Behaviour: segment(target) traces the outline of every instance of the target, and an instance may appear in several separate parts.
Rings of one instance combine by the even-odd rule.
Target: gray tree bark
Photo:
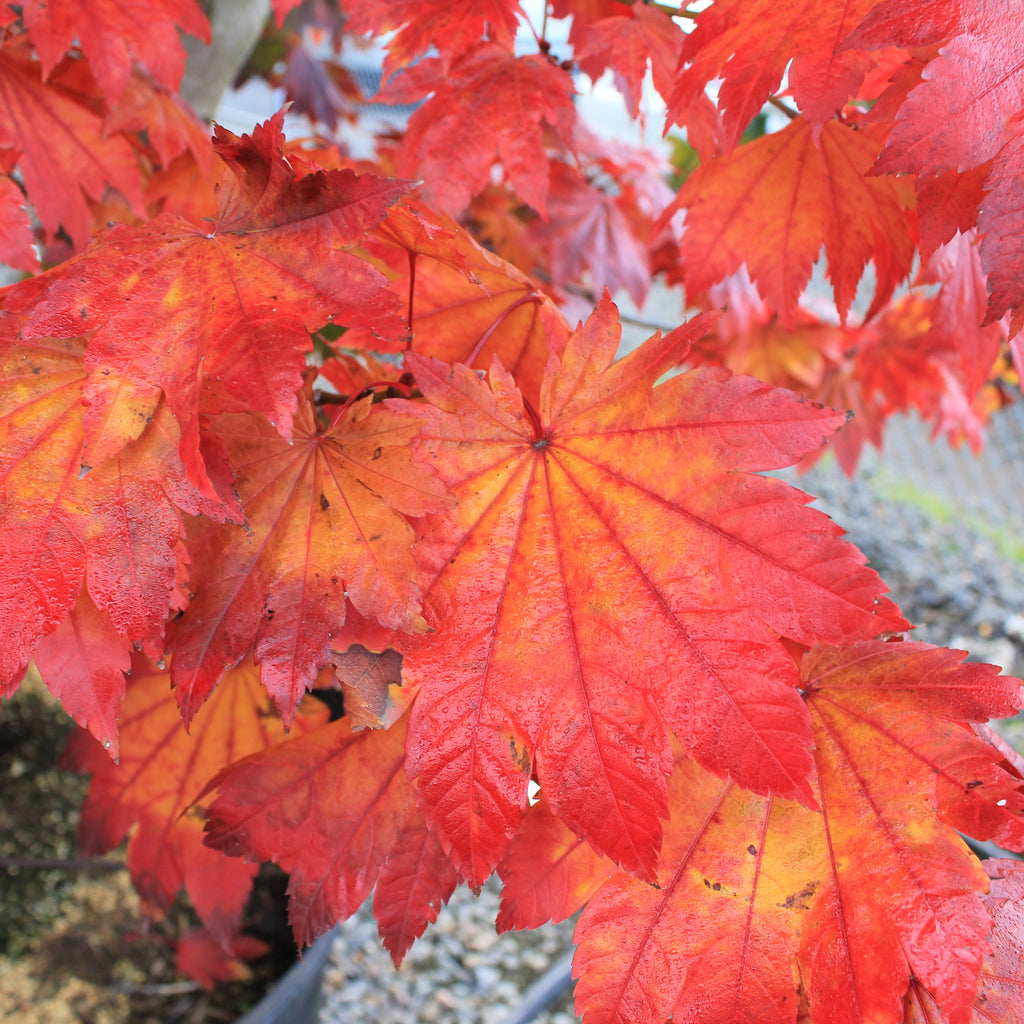
[[[261,33],[271,10],[271,0],[214,0],[211,18],[212,40],[209,46],[192,37],[184,37],[184,44],[189,56],[180,92],[200,117],[209,120],[213,117],[221,98],[242,67]]]

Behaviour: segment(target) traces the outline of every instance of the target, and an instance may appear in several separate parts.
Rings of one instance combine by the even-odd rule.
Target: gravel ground
[[[914,638],[969,650],[972,658],[999,664],[1008,672],[1024,673],[1024,544],[1020,535],[1020,502],[1024,492],[1024,402],[992,432],[992,442],[983,459],[928,444],[921,428],[911,423],[895,424],[884,460],[869,455],[852,482],[827,462],[803,477],[784,476],[818,498],[818,506],[835,518],[884,578],[907,618],[918,625]],[[492,881],[477,898],[465,888],[459,889],[432,929],[416,944],[398,973],[380,947],[368,906],[342,925],[325,981],[320,1024],[407,1024],[433,1021],[454,1024],[525,1024],[526,1017],[515,1016],[531,984],[571,949],[572,922],[527,933],[495,934],[493,926],[499,903],[499,889]],[[552,1007],[532,1018],[540,1024],[574,1024],[568,990]],[[1005,736],[1024,750],[1024,726],[1018,721],[1002,727]]]

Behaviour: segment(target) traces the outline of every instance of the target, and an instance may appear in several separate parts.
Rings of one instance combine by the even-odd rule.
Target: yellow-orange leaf
[[[843,418],[782,391],[719,371],[696,370],[652,387],[711,321],[705,316],[613,363],[620,336],[616,311],[607,301],[548,366],[537,411],[523,399],[510,376],[496,363],[487,385],[468,369],[410,356],[407,361],[430,405],[395,404],[421,419],[420,458],[435,467],[460,502],[451,516],[427,519],[419,537],[424,564],[425,617],[436,632],[402,642],[407,679],[421,686],[410,723],[409,762],[430,820],[469,883],[480,884],[502,857],[525,805],[527,781],[535,770],[552,808],[578,834],[627,868],[652,879],[666,804],[669,727],[702,763],[762,793],[770,790],[810,802],[810,723],[796,690],[795,667],[777,638],[816,639],[873,635],[902,625],[877,578],[829,520],[805,506],[806,496],[750,471],[786,465],[820,444]]]
[[[290,443],[261,416],[248,413],[223,414],[214,423],[226,446],[246,520],[245,527],[196,522],[191,536],[193,602],[173,626],[171,641],[175,654],[172,672],[185,718],[190,719],[225,671],[253,648],[264,684],[287,721],[331,652],[331,638],[345,624],[347,603],[388,628],[408,630],[422,628],[412,547],[413,531],[405,516],[419,516],[448,506],[443,487],[429,468],[413,463],[409,443],[418,428],[416,421],[365,399],[344,410],[336,424],[326,427],[319,422],[308,392],[301,392]]]

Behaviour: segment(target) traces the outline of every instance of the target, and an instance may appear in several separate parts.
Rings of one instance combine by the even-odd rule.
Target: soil
[[[260,999],[270,985],[295,961],[295,950],[284,914],[284,875],[268,868],[259,876],[247,915],[248,930],[272,947],[271,954],[250,964],[249,980],[223,984],[211,993],[175,973],[174,937],[197,922],[184,901],[160,921],[148,921],[125,868],[123,848],[97,861],[80,859],[75,838],[79,807],[88,784],[87,778],[59,769],[56,763],[72,722],[42,685],[28,679],[0,714],[0,990],[0,1019],[27,1024],[218,1024],[235,1020]]]

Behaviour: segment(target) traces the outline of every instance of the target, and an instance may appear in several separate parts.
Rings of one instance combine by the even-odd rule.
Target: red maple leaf
[[[205,842],[216,851],[263,860],[272,859],[289,873],[289,918],[298,944],[304,946],[356,911],[371,891],[400,835],[409,840],[403,829],[416,798],[404,771],[405,718],[388,730],[367,729],[354,733],[344,719],[234,763],[214,778],[206,790],[218,793],[209,807]],[[406,877],[408,899],[420,880],[415,872]],[[433,878],[434,890],[448,888],[443,872]],[[399,855],[408,856],[407,844]]]
[[[843,42],[877,0],[783,0],[782,4],[771,0],[719,0],[696,16],[696,28],[687,36],[682,50],[681,67],[667,115],[670,121],[688,108],[715,77],[723,79],[718,102],[732,148],[779,84],[790,60],[790,82],[800,109],[817,130],[858,91],[867,64],[859,54],[841,49]]]
[[[53,632],[42,638],[34,652],[34,660],[40,676],[71,717],[100,743],[115,762],[119,758],[120,747],[117,724],[125,694],[125,673],[129,672],[131,645],[113,626],[108,615],[99,610],[86,593],[82,593],[66,617]]]
[[[413,64],[430,49],[436,52],[445,70],[484,39],[511,53],[521,10],[519,0],[359,0],[351,4],[346,30],[358,35],[372,32],[376,34],[393,33],[388,40],[384,71],[386,77]]]
[[[39,57],[44,79],[48,77],[56,65],[77,40],[108,102],[112,106],[119,99],[131,72],[133,59],[143,64],[154,78],[171,91],[177,91],[185,66],[186,53],[178,34],[179,29],[208,43],[210,39],[209,22],[196,0],[23,0],[22,16],[29,38]]]
[[[269,417],[285,437],[289,436],[311,332],[330,320],[385,324],[395,308],[380,276],[351,251],[406,187],[401,183],[343,172],[324,172],[298,177],[282,155],[281,115],[240,139],[218,128],[216,150],[232,173],[223,180],[217,221],[200,227],[166,214],[141,227],[119,226],[96,240],[84,255],[51,271],[42,297],[35,285],[19,304],[19,292],[8,297],[8,308],[25,310],[27,317],[18,326],[23,337],[88,333],[84,459],[91,465],[113,455],[144,429],[163,395],[181,425],[181,454],[191,480],[208,494],[213,494],[199,446],[199,413],[205,382],[221,382],[228,392]]]
[[[910,270],[916,243],[916,223],[909,186],[894,177],[866,177],[881,146],[880,132],[869,129],[857,130],[835,121],[825,124],[817,141],[808,123],[799,117],[782,130],[745,145],[727,156],[705,163],[692,174],[665,215],[687,207],[686,229],[681,242],[682,274],[688,292],[701,292],[745,265],[760,293],[778,313],[785,326],[791,326],[799,297],[811,276],[812,268],[823,244],[838,311],[844,320],[866,265],[874,261],[877,278],[872,312],[882,307]]]
[[[128,79],[118,103],[106,120],[107,132],[128,131],[145,132],[148,142],[165,168],[180,154],[187,151],[192,154],[201,172],[208,172],[215,158],[208,130],[177,95],[154,83],[141,73],[137,72]]]
[[[998,324],[983,325],[987,306],[986,281],[976,233],[958,235],[934,252],[921,272],[921,281],[928,283],[939,283],[941,287],[932,309],[932,322],[923,344],[930,359],[936,361],[944,360],[960,380],[967,398],[971,399],[989,377],[1000,350],[1002,330]]]
[[[645,877],[653,876],[665,802],[664,777],[668,770],[667,725],[706,764],[754,788],[808,800],[809,729],[779,637],[874,635],[903,624],[873,575],[798,493],[743,471],[789,464],[820,444],[842,417],[745,378],[700,369],[649,389],[712,321],[707,315],[611,364],[620,336],[614,307],[606,301],[549,366],[536,413],[497,363],[487,385],[470,371],[409,355],[408,362],[430,406],[398,404],[424,423],[418,446],[460,502],[451,517],[427,517],[418,542],[424,558],[424,612],[435,633],[401,641],[406,679],[421,687],[410,723],[409,764],[429,820],[469,883],[480,884],[500,860],[518,824],[534,768],[553,810],[598,849]],[[756,578],[763,601],[751,606],[749,580]]]
[[[560,819],[552,813],[542,792],[536,802],[527,808],[515,837],[498,869],[503,882],[501,907],[495,922],[498,932],[514,929],[534,929],[550,921],[559,922],[578,912],[601,887],[604,882],[614,871],[614,865],[595,851],[588,842],[572,833]]]
[[[396,967],[400,966],[406,952],[434,921],[460,881],[458,873],[444,850],[436,833],[428,829],[418,804],[411,804],[386,861],[381,870],[374,892],[373,908],[380,936]]]
[[[18,165],[28,196],[49,239],[62,227],[76,248],[84,247],[92,230],[92,216],[86,199],[100,200],[109,186],[120,191],[135,210],[143,210],[139,173],[132,148],[124,136],[108,133],[102,117],[94,110],[87,97],[60,84],[59,76],[48,82],[42,81],[40,66],[26,47],[7,41],[0,52],[0,147],[18,153]]]
[[[896,120],[877,165],[878,170],[910,172],[920,176],[924,216],[933,216],[931,206],[943,198],[943,191],[927,192],[930,183],[941,176],[974,172],[969,183],[976,188],[979,169],[993,162],[983,184],[986,195],[977,224],[985,236],[980,255],[991,289],[985,322],[997,321],[1007,310],[1024,306],[1020,270],[1024,257],[1020,242],[1024,213],[1017,189],[1024,160],[1024,72],[1019,59],[1024,39],[1020,3],[1011,3],[1012,15],[1002,6],[983,5],[978,9],[957,4],[931,11],[922,20],[916,5],[889,2],[860,35],[873,44],[925,45],[947,38],[938,55],[923,70],[921,83],[911,90],[897,112]]]
[[[910,171],[930,178],[951,170],[962,172],[989,161],[1021,133],[1021,120],[1024,109],[1021,98],[1024,77],[1019,58],[1023,38],[1020,22],[1001,15],[958,35],[942,47],[940,55],[929,63],[923,73],[924,81],[907,96],[877,166],[880,171]],[[907,17],[916,22],[916,8],[907,9]],[[899,33],[890,32],[894,42]]]
[[[550,127],[562,141],[571,139],[575,112],[571,98],[574,91],[570,74],[545,56],[531,55],[518,57],[492,42],[471,49],[446,70],[437,58],[426,58],[397,78],[389,100],[395,102],[401,96],[429,97],[412,115],[402,141],[399,172],[424,179],[423,196],[438,210],[458,217],[474,195],[490,184],[492,166],[498,161],[519,197],[543,215],[546,207],[547,179],[535,171],[547,162],[543,130]]]
[[[638,306],[642,304],[650,286],[651,277],[650,258],[646,247],[634,232],[618,199],[598,189],[573,168],[559,161],[551,164],[551,190],[548,201],[548,218],[532,225],[531,235],[536,244],[550,252],[551,280],[557,286],[584,279],[593,293],[614,292],[624,287]]]
[[[981,897],[992,919],[993,928],[988,938],[989,949],[983,959],[978,993],[971,1024],[984,1024],[991,1021],[1006,1022],[1019,1020],[1024,1012],[1024,958],[1021,954],[1024,944],[1024,868],[1019,861],[1006,859],[988,859],[982,864],[992,881],[989,895]],[[946,1024],[945,1018],[933,995],[921,984],[914,980],[907,996],[904,1024]]]
[[[582,42],[575,55],[582,69],[596,81],[607,67],[614,71],[617,86],[625,99],[627,110],[634,119],[638,116],[643,82],[649,63],[655,88],[667,102],[671,98],[676,79],[676,70],[685,36],[664,8],[641,3],[625,7],[623,14],[601,19],[588,25]]]
[[[0,176],[0,261],[16,269],[31,273],[39,269],[39,261],[35,250],[31,221],[26,205],[25,194],[9,176]]]
[[[252,973],[246,965],[244,960],[253,960],[270,952],[270,946],[250,935],[238,935],[227,938],[219,937],[204,928],[188,930],[177,939],[175,965],[177,973],[188,977],[210,991],[221,981],[243,981],[251,979]]]

